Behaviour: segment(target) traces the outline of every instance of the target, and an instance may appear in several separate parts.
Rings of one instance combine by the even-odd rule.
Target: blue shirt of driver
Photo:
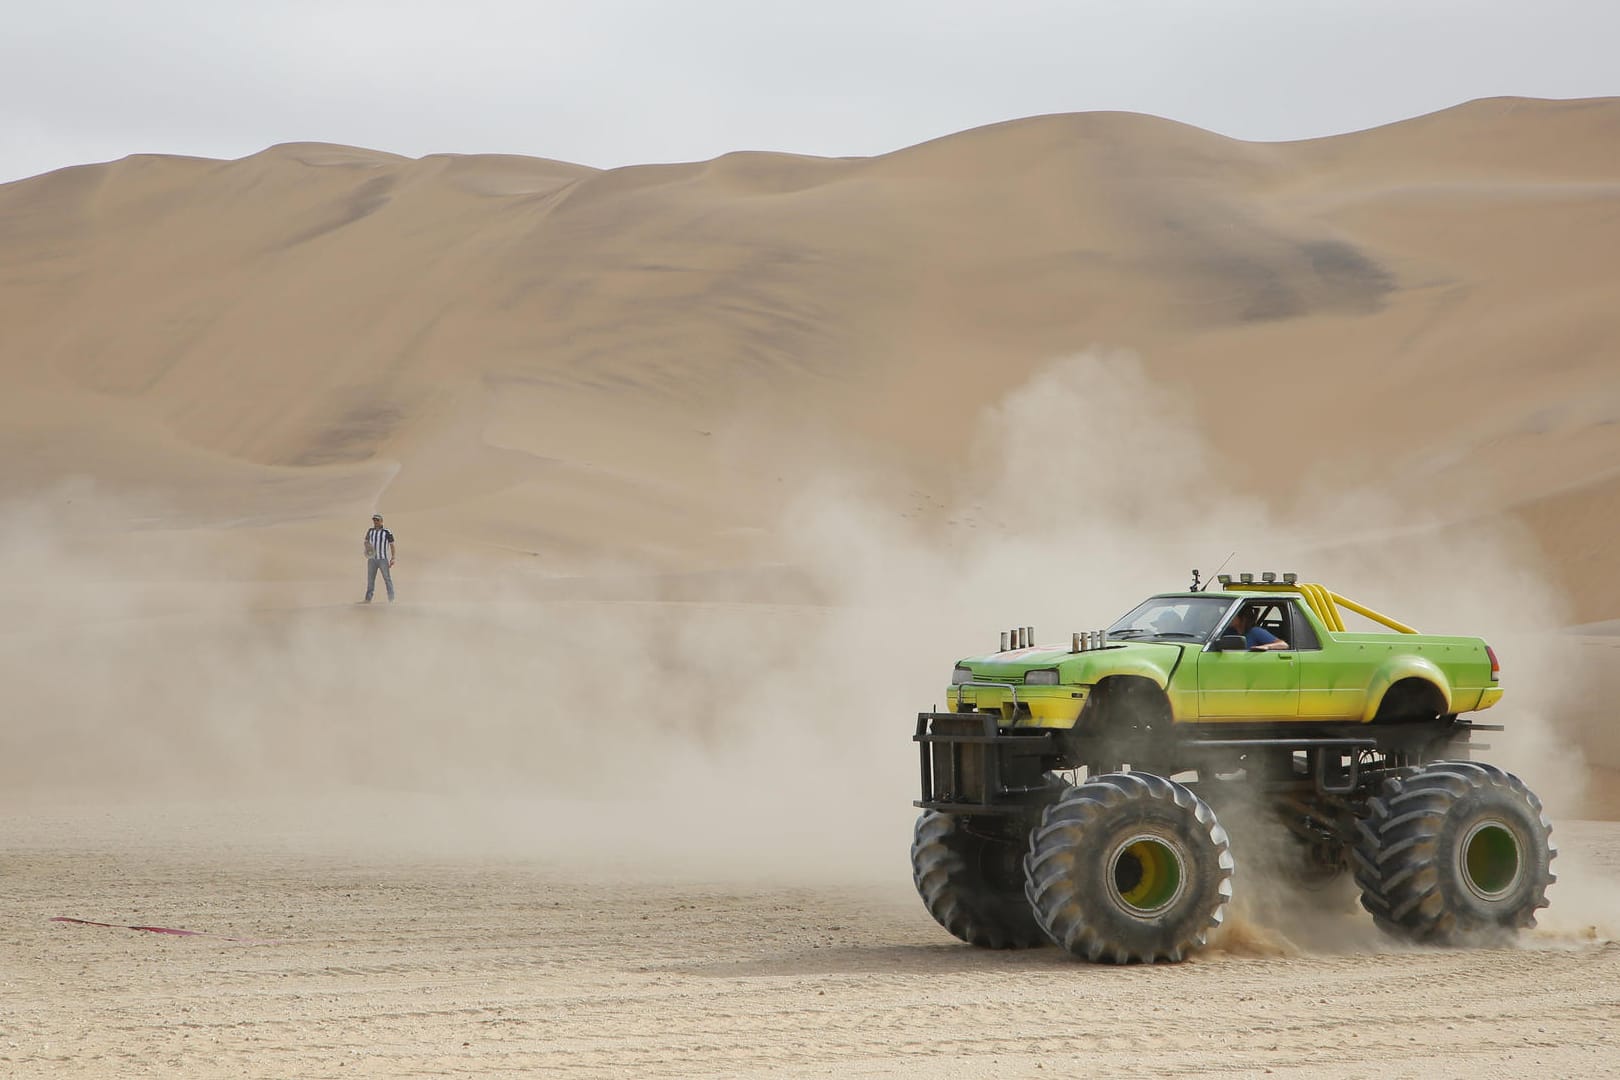
[[[1244,635],[1246,642],[1250,648],[1271,644],[1279,640],[1275,635],[1262,627],[1257,625],[1249,628]]]

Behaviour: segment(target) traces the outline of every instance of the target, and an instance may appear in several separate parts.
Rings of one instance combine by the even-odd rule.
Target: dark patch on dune
[[[1219,289],[1223,304],[1241,322],[1288,320],[1319,312],[1349,312],[1363,314],[1378,310],[1397,285],[1394,276],[1352,244],[1337,240],[1317,240],[1295,243],[1290,250],[1250,255],[1226,254],[1205,258],[1202,269],[1221,283]]]
[[[296,467],[360,462],[373,457],[379,444],[399,428],[404,419],[404,412],[392,403],[367,402],[350,406],[331,423],[320,428],[305,450],[287,463]]]
[[[1121,196],[1125,220],[1135,223],[1140,234],[1153,237],[1152,273],[1181,283],[1183,303],[1196,320],[1219,323],[1276,321],[1327,312],[1365,314],[1378,310],[1397,285],[1394,275],[1357,245],[1279,216],[1254,203],[1209,198],[1206,193],[1144,187]]]
[[[1339,301],[1362,310],[1371,310],[1381,305],[1384,298],[1397,287],[1394,276],[1355,246],[1339,240],[1320,240],[1303,243],[1300,249],[1319,281],[1329,289],[1332,296]]]
[[[1306,313],[1308,306],[1297,290],[1288,283],[1283,272],[1263,259],[1243,256],[1228,256],[1211,259],[1206,265],[1221,282],[1230,306],[1241,321],[1262,321],[1294,318]]]

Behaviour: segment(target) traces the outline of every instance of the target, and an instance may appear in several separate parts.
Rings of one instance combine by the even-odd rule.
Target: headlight
[[[968,668],[964,666],[957,666],[953,671],[952,679],[951,681],[952,685],[961,685],[972,681],[974,677],[973,672]]]
[[[1060,681],[1058,669],[1039,669],[1026,672],[1024,680],[1025,685],[1044,686],[1059,685]]]

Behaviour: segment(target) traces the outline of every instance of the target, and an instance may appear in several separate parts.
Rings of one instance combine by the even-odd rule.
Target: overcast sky
[[[413,156],[439,152],[498,152],[545,156],[597,166],[708,158],[733,149],[763,149],[832,156],[879,153],[985,123],[1041,113],[1106,109],[1148,112],[1246,139],[1281,141],[1363,128],[1486,96],[1580,97],[1620,94],[1620,0],[986,0],[576,0],[16,0],[0,28],[0,181],[137,152],[239,157],[283,141],[350,143]]]

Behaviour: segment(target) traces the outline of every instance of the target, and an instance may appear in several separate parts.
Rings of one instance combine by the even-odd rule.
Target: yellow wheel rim
[[[1517,835],[1502,822],[1484,820],[1468,831],[1458,849],[1458,861],[1464,882],[1475,895],[1485,900],[1498,900],[1511,893],[1520,879],[1522,863],[1520,843]]]
[[[1151,915],[1169,906],[1179,895],[1183,886],[1183,860],[1177,849],[1160,837],[1143,835],[1132,838],[1116,849],[1108,877],[1111,896],[1121,908],[1131,915]]]

